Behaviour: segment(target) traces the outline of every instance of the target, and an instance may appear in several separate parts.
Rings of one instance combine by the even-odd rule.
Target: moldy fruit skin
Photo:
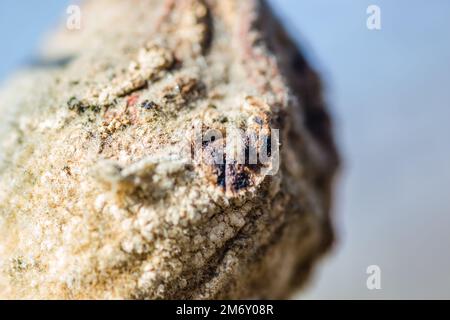
[[[285,298],[304,283],[316,261],[330,248],[333,236],[329,213],[333,177],[338,164],[329,118],[321,96],[320,81],[263,1],[143,0],[136,2],[113,0],[85,1],[82,8],[83,28],[77,31],[60,30],[45,47],[44,59],[65,62],[55,67],[38,67],[21,72],[0,92],[0,298],[112,299],[117,298],[174,299]],[[223,131],[225,126],[249,124],[269,134],[272,127],[280,130],[280,168],[275,175],[266,175],[259,165],[229,163],[219,166],[207,161],[194,162],[183,156],[190,154],[186,135],[199,120],[206,129]],[[208,157],[208,144],[202,154]]]

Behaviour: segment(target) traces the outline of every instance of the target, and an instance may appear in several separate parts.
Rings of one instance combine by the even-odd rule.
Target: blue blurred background
[[[421,0],[270,0],[278,13],[284,20],[290,31],[306,50],[310,60],[323,77],[326,90],[326,97],[335,119],[338,143],[344,159],[344,165],[337,188],[335,211],[338,242],[333,253],[324,260],[307,289],[298,298],[450,298],[450,142],[450,0],[425,1]],[[51,0],[31,1],[1,0],[0,5],[0,82],[6,81],[6,76],[32,57],[46,31],[57,25],[71,1]],[[381,8],[381,31],[371,31],[366,28],[366,9],[373,3]],[[381,290],[368,290],[366,286],[366,270],[369,265],[378,265],[381,269]]]

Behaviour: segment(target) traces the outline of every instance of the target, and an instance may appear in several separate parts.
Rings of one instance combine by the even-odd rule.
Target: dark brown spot
[[[155,102],[147,100],[146,100],[142,102],[140,106],[142,106],[140,107],[146,110],[150,110],[158,107],[158,106]]]
[[[71,170],[69,166],[65,166],[64,165],[63,170],[68,176],[71,176],[72,175]]]

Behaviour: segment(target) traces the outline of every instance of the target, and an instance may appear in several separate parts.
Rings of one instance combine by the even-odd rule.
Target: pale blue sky
[[[330,108],[335,117],[338,142],[345,164],[339,181],[335,210],[339,239],[334,254],[325,260],[309,288],[300,298],[450,298],[450,254],[447,247],[450,242],[450,150],[448,140],[450,136],[450,33],[450,0],[271,0],[284,18],[291,32],[307,50],[310,59],[323,76]],[[5,76],[31,57],[45,31],[57,23],[70,1],[51,0],[31,1],[1,0],[0,5],[0,81],[5,81]],[[366,287],[366,267],[372,264],[380,265],[382,272],[382,291],[369,291]],[[371,3],[381,7],[382,31],[369,31],[366,27],[366,9]]]

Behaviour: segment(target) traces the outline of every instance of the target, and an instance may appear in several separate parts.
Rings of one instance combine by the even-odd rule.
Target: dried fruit
[[[61,34],[49,49],[52,55],[62,54],[74,57],[65,66],[30,70],[8,84],[0,95],[0,298],[285,298],[303,284],[315,262],[331,246],[332,230],[329,216],[332,180],[337,164],[329,119],[321,100],[319,80],[262,1],[142,0],[138,2],[97,0],[87,2],[82,12],[85,29],[78,33]],[[251,132],[239,143],[231,139],[229,127]],[[217,135],[204,140],[202,134],[211,131]]]

